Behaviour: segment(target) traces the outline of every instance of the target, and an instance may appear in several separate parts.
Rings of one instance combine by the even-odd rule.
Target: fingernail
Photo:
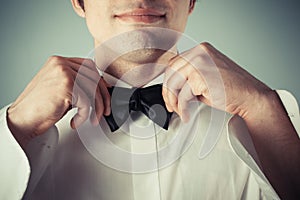
[[[111,109],[110,108],[106,108],[104,115],[107,116],[109,116],[111,112]]]

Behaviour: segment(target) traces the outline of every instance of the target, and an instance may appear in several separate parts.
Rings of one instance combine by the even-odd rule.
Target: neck
[[[172,50],[166,52],[161,50],[148,49],[144,49],[128,53],[119,57],[112,62],[106,69],[101,68],[101,61],[97,55],[96,59],[96,63],[99,68],[103,71],[116,78],[125,82],[134,87],[141,87],[149,82],[164,72],[167,66],[168,66],[169,60],[177,54],[176,48],[172,48]],[[106,50],[106,58],[108,53]],[[107,83],[112,85],[115,83]]]

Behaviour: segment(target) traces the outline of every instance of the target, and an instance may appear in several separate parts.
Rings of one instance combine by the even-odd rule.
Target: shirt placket
[[[144,118],[143,120],[147,120],[147,124],[141,125],[141,119],[137,123],[133,122],[129,124],[129,131],[131,138],[131,152],[136,155],[139,154],[138,156],[133,156],[132,163],[132,183],[133,189],[134,199],[139,200],[141,199],[146,200],[161,199],[161,192],[159,176],[157,150],[157,143],[155,130],[153,122]]]

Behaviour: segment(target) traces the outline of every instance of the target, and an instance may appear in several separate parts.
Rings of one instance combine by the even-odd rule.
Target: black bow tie
[[[162,95],[162,85],[159,84],[144,88],[130,88],[114,87],[108,88],[109,92],[111,96],[111,114],[108,116],[104,116],[112,132],[116,131],[127,119],[131,111],[139,111],[143,113],[150,119],[157,124],[167,130],[172,113],[168,112],[165,105]]]

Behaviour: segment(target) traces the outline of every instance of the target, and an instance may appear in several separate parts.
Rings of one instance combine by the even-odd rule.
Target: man
[[[78,58],[51,57],[22,93],[12,105],[3,109],[1,113],[1,130],[4,134],[1,143],[1,159],[5,164],[1,166],[1,199],[21,199],[27,187],[24,199],[191,199],[224,198],[244,199],[277,198],[277,194],[282,198],[297,198],[299,185],[300,145],[298,136],[287,106],[293,100],[288,94],[281,92],[281,100],[277,93],[256,79],[209,44],[203,43],[177,56],[172,44],[169,49],[138,48],[138,51],[129,51],[103,68],[103,50],[95,49],[95,61]],[[195,0],[165,0],[153,1],[141,0],[137,1],[123,0],[80,1],[72,0],[72,4],[76,13],[85,19],[89,30],[94,39],[95,47],[101,46],[112,38],[143,28],[169,29],[183,33],[189,14],[194,10]],[[164,75],[162,97],[169,112],[174,112],[168,130],[161,129],[142,115],[133,112],[132,120],[120,126],[117,133],[111,134],[103,118],[115,113],[111,101],[115,93],[108,90],[120,80],[130,86],[141,87],[154,85],[161,76]],[[158,151],[159,147],[172,141],[167,137],[173,137],[177,130],[185,130],[178,133],[199,133],[199,138],[188,148],[184,145],[184,151],[175,152],[175,159],[162,166],[162,162],[174,153],[173,149],[161,159],[161,155],[154,156],[154,167],[143,170],[146,166],[132,158],[128,168],[121,169],[114,163],[110,163],[114,158],[110,151],[106,154],[111,160],[99,159],[98,155],[106,151],[103,140],[95,141],[98,146],[94,147],[88,136],[98,132],[99,128],[104,130],[106,136],[118,146],[122,147],[129,152],[149,147],[152,151]],[[197,157],[196,144],[200,144],[204,137],[201,133],[208,129],[210,114],[215,112],[230,113],[224,117],[228,123],[215,147],[207,157],[201,160]],[[155,136],[142,142],[128,137],[140,132],[139,126],[148,131],[152,126]],[[252,151],[243,138],[249,132],[257,155]],[[189,113],[188,102],[195,99],[208,105],[196,104],[193,111]],[[136,45],[145,45],[144,33],[137,32]],[[29,166],[26,156],[18,145],[22,147],[28,156],[31,168],[30,180],[28,184]],[[121,46],[134,41],[121,39]],[[97,67],[104,72],[103,79],[97,71]],[[146,63],[158,63],[150,68]],[[73,130],[67,126],[70,118]],[[208,106],[224,111],[215,111]],[[162,69],[159,64],[169,66]],[[299,120],[298,110],[295,119]],[[130,43],[128,50],[133,49]],[[144,122],[151,125],[145,127]],[[129,161],[125,158],[121,163]],[[223,134],[228,131],[231,135]],[[78,110],[71,110],[72,106]],[[78,136],[71,132],[78,132]]]

